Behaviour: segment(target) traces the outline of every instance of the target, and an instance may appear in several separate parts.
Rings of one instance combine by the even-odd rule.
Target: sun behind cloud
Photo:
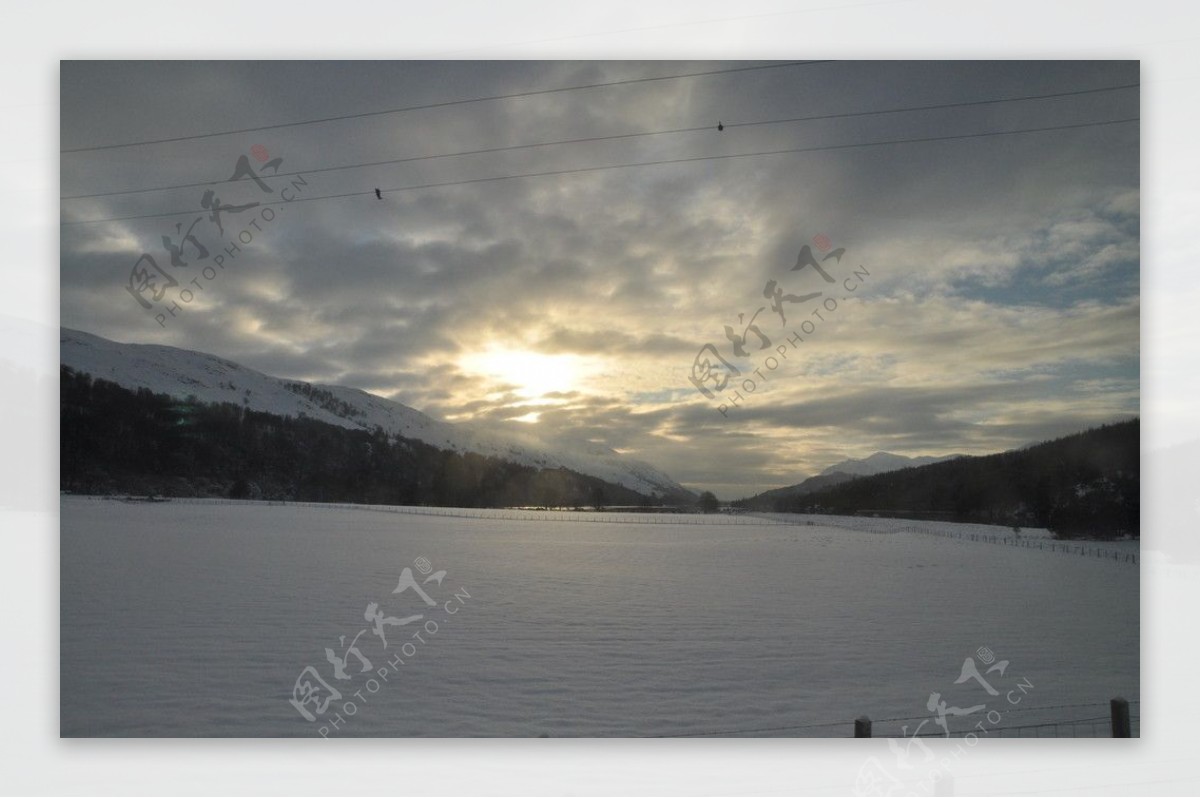
[[[508,386],[513,386],[514,393],[526,399],[538,399],[552,393],[577,390],[586,374],[587,368],[583,358],[570,354],[545,354],[524,350],[492,347],[483,351],[470,353],[460,360],[459,365],[466,372],[491,379]]]

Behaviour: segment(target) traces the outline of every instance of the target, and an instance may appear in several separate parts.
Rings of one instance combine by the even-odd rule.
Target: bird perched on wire
[[[719,132],[724,130],[724,127],[723,122],[719,121],[717,128]]]
[[[377,199],[382,199],[382,196],[381,191],[378,187],[374,189]]]

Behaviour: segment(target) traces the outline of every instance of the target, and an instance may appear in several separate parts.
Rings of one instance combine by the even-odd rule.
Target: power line
[[[608,141],[714,130],[714,125],[699,126],[620,134],[597,136],[504,146],[342,165],[279,173],[277,177],[313,174],[352,169],[374,167],[481,154],[488,154],[551,146]],[[768,120],[726,123],[725,128],[751,127],[812,121],[851,118],[907,112],[935,110],[1067,97],[1136,88],[1139,82],[1114,86],[1017,97],[1002,98],[901,107],[877,110],[836,113]],[[219,181],[204,181],[145,188],[62,196],[62,200],[98,198],[207,186]]]
[[[168,143],[324,123],[334,121],[365,118],[413,111],[448,107],[481,102],[519,98],[598,88],[762,70],[830,63],[833,59],[797,61],[660,76],[610,81],[597,83],[438,102],[388,109],[324,117],[305,120],[180,136],[65,149],[60,149],[60,154],[77,153],[126,148],[146,145]]]
[[[980,100],[906,107],[872,111],[851,112],[755,122],[733,123],[724,126],[728,128],[818,120],[859,117],[880,114],[896,113],[910,111],[921,111],[960,107],[979,106],[983,105],[1091,94],[1140,87],[1140,82],[1120,85],[1018,97]]]
[[[764,156],[850,149],[905,144],[935,142],[1076,129],[1119,124],[1140,121],[1139,117],[1000,131],[888,140],[884,141],[820,146],[658,160],[632,163],[555,170],[404,186],[381,190],[382,193],[397,193],[422,189],[457,186],[524,178],[555,176],[650,166]],[[194,209],[159,213],[61,222],[60,226],[76,225],[189,215],[198,212]],[[342,198],[374,195],[374,189],[336,194],[259,203],[263,207]]]

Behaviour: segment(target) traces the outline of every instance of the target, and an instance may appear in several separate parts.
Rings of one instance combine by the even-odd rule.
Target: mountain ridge
[[[1031,446],[980,456],[971,456],[867,476],[851,477],[807,490],[743,500],[739,506],[783,512],[813,512],[1042,527],[1061,537],[1115,537],[1140,534],[1140,419],[1136,417],[1093,427]]]
[[[867,458],[857,459],[851,458],[823,469],[819,474],[806,478],[795,484],[761,492],[738,502],[757,504],[805,495],[863,476],[872,476],[893,471],[948,461],[963,456],[956,454],[941,456],[928,456],[908,457],[878,450]]]
[[[510,435],[439,420],[406,405],[357,388],[316,383],[271,376],[216,355],[164,345],[119,343],[93,334],[60,327],[60,363],[78,372],[135,390],[142,388],[181,399],[192,397],[203,403],[233,403],[251,410],[291,417],[305,417],[350,429],[372,430],[378,427],[393,435],[417,440],[440,449],[497,458],[521,465],[547,469],[563,468],[610,482],[643,494],[685,499],[696,495],[655,466],[596,445],[585,451],[572,451],[544,441],[542,447],[529,442],[528,436]]]
[[[924,456],[910,457],[883,451],[878,451],[865,458],[859,459],[851,458],[822,470],[819,475],[828,475],[839,473],[855,476],[869,476],[910,467],[916,467],[950,460],[963,456],[959,454],[939,456]]]

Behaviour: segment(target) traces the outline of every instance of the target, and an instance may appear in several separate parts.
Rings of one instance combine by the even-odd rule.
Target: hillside
[[[807,495],[816,491],[854,479],[853,475],[837,472],[830,472],[808,478],[798,484],[776,489],[768,490],[749,498],[735,501],[732,505],[749,509],[774,511],[779,508],[781,501]]]
[[[291,419],[309,419],[342,428],[370,432],[381,430],[389,436],[420,442],[439,450],[494,459],[538,470],[568,470],[627,490],[641,497],[655,495],[677,502],[693,502],[696,496],[657,468],[600,446],[537,440],[528,431],[495,431],[441,421],[400,403],[353,388],[277,378],[212,355],[165,346],[117,343],[94,335],[64,328],[60,335],[60,363],[74,372],[105,380],[134,391],[144,389],[180,400],[216,405],[228,403],[243,409]]]
[[[220,497],[370,504],[434,505],[466,507],[625,505],[650,504],[650,499],[627,488],[563,468],[537,468],[471,452],[454,452],[383,432],[343,427],[302,416],[290,417],[250,410],[233,404],[181,400],[143,388],[136,391],[63,367],[61,372],[60,481],[63,490],[74,493],[156,495],[178,497]]]
[[[824,512],[935,519],[1047,527],[1063,537],[1140,535],[1140,424],[1137,418],[1013,451],[981,457],[960,457],[950,461],[857,478],[797,495],[776,498],[772,510],[788,512]]]
[[[885,452],[876,452],[867,458],[859,459],[847,459],[826,468],[819,475],[805,479],[797,484],[763,492],[752,497],[734,502],[736,506],[761,510],[773,510],[777,508],[781,499],[807,495],[821,489],[842,483],[859,476],[873,475],[901,469],[952,460],[962,455],[909,457]]]
[[[853,476],[867,476],[899,470],[905,468],[921,466],[951,460],[961,456],[956,454],[938,457],[928,456],[911,457],[880,451],[862,459],[849,459],[828,467],[821,472],[822,476],[841,474]]]

